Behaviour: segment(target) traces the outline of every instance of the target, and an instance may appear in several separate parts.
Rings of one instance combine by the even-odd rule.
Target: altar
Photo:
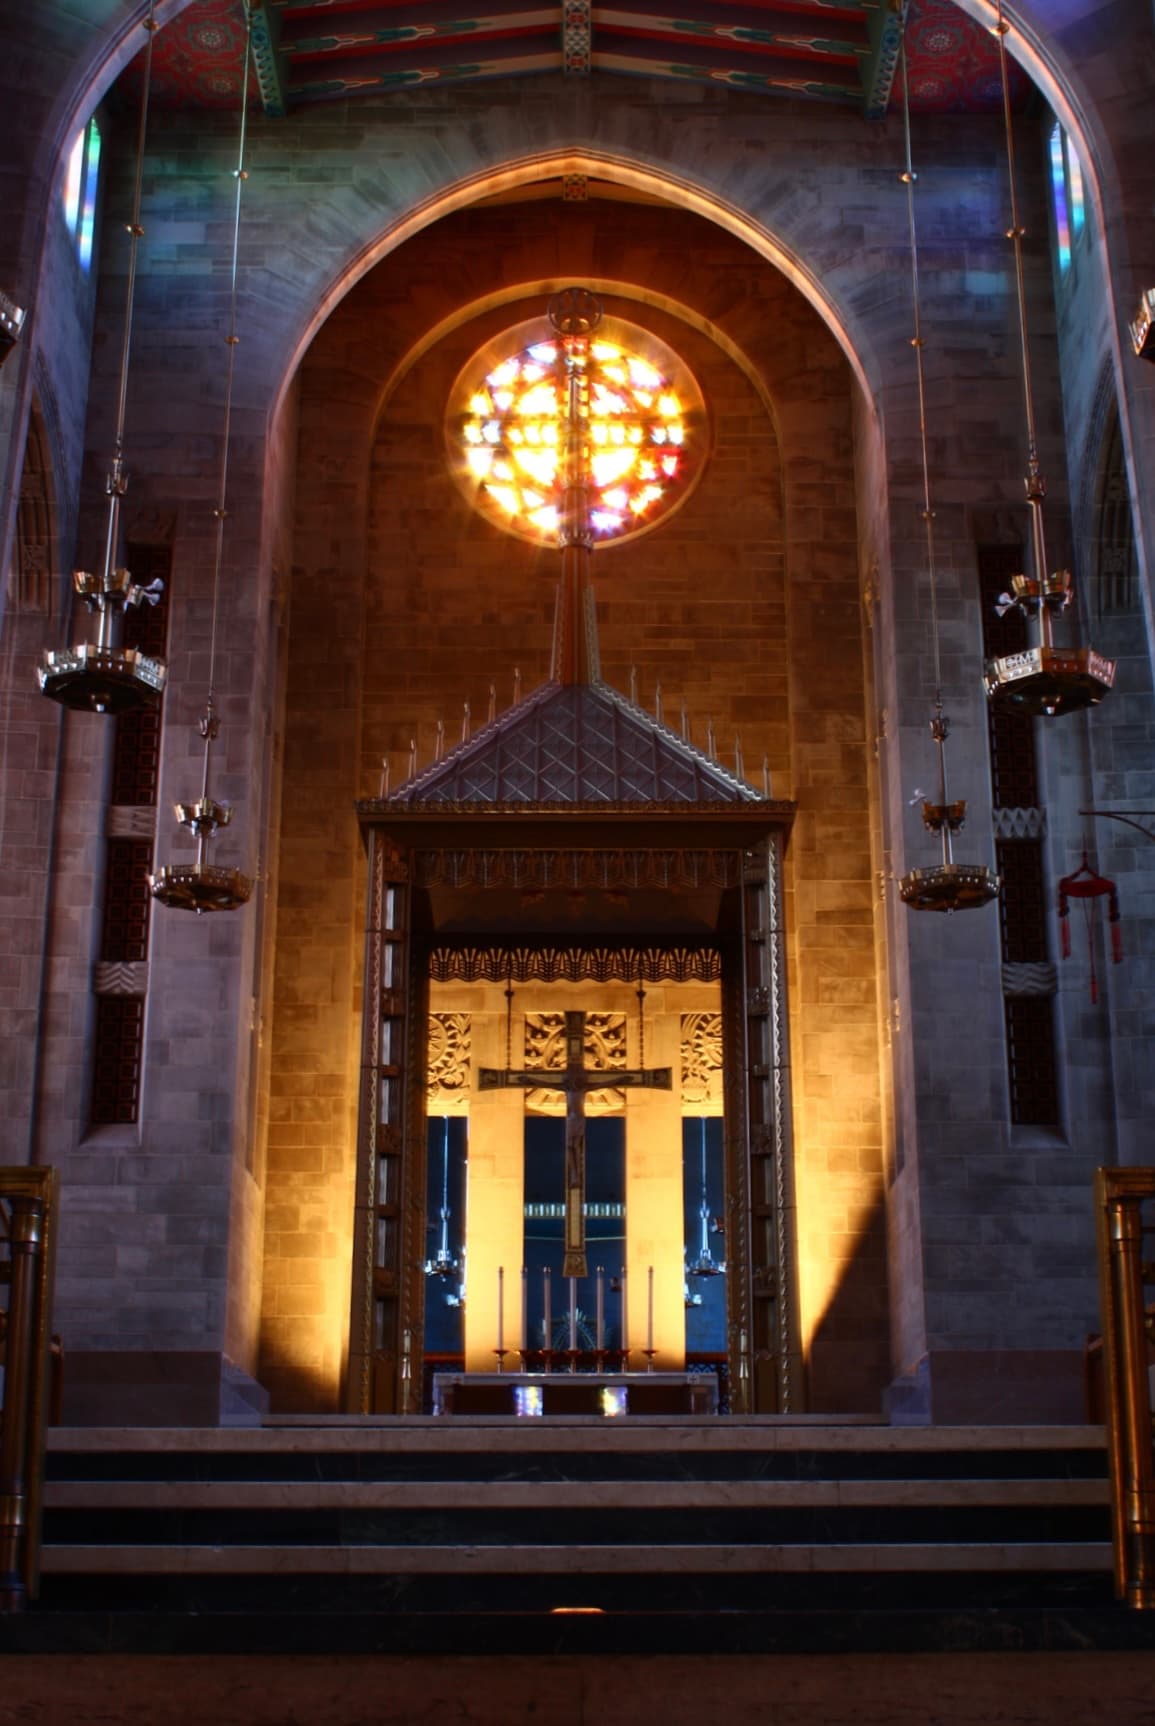
[[[684,1418],[712,1416],[718,1412],[718,1385],[715,1375],[683,1372],[508,1373],[437,1372],[433,1379],[433,1413],[439,1415],[517,1417],[583,1416],[600,1417],[640,1416]]]

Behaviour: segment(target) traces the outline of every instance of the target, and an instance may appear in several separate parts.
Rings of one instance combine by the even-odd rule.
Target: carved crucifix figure
[[[605,1088],[642,1088],[670,1090],[672,1083],[671,1068],[594,1070],[585,1066],[585,1012],[571,1011],[565,1014],[566,1065],[561,1069],[479,1069],[478,1080],[481,1091],[514,1087],[525,1089],[551,1089],[563,1091],[566,1100],[564,1249],[563,1276],[583,1277],[588,1274],[585,1227],[585,1098],[588,1091]]]

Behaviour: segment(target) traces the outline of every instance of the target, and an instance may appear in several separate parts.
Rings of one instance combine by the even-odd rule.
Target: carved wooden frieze
[[[435,1114],[464,1112],[467,1107],[471,1078],[471,1014],[458,1012],[432,1013],[429,1020],[427,1087],[428,1113]]]
[[[585,1017],[584,1062],[588,1070],[602,1072],[627,1068],[627,1016],[621,1012],[588,1012]],[[530,1012],[525,1015],[525,1068],[557,1071],[565,1068],[565,1014],[557,1012]],[[625,1106],[624,1091],[614,1088],[598,1089],[585,1092],[584,1107],[587,1117],[622,1113]],[[565,1116],[566,1097],[560,1090],[526,1090],[526,1110],[539,1115]]]
[[[703,1011],[681,1015],[681,1049],[682,1103],[687,1113],[721,1113],[723,1094],[722,1042],[722,1016],[720,1011]]]

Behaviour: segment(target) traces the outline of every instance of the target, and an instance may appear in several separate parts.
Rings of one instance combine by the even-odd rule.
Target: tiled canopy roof
[[[396,804],[454,803],[552,805],[739,804],[760,802],[756,791],[605,683],[563,684],[552,680],[489,724],[475,736],[397,789],[387,801]]]

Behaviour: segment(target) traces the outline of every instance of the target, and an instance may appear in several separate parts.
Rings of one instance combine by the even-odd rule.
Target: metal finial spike
[[[713,719],[712,716],[707,719],[707,751],[709,756],[712,761],[717,761],[717,750],[716,737]]]
[[[681,705],[680,716],[680,726],[682,739],[687,743],[691,741],[689,717],[685,702],[683,701]]]
[[[412,778],[416,776],[417,768],[417,742],[415,736],[410,739],[409,764],[408,776]]]
[[[763,790],[764,797],[769,800],[771,796],[771,783],[768,756],[764,754],[762,764]]]
[[[735,776],[739,779],[743,779],[745,775],[742,742],[740,732],[735,737],[734,753],[735,757]]]
[[[444,752],[444,720],[440,717],[437,721],[435,747],[435,762],[441,762]]]
[[[515,706],[521,699],[522,677],[520,667],[516,667],[514,674],[514,689],[513,698]]]
[[[637,704],[638,694],[638,679],[637,668],[635,665],[631,665],[629,673],[629,696],[632,703]]]
[[[655,716],[659,724],[663,723],[663,705],[662,690],[660,682],[655,685]]]
[[[464,704],[461,732],[461,742],[464,743],[468,741],[470,737],[471,727],[471,711],[470,704],[467,700]]]
[[[387,756],[382,759],[382,767],[379,797],[383,800],[387,798],[389,794],[390,778],[390,764]]]
[[[494,722],[496,715],[496,706],[497,696],[495,683],[491,682],[489,688],[487,722],[491,724]]]

